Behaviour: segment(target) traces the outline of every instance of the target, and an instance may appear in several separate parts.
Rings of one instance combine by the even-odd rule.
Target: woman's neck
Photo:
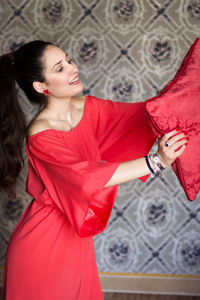
[[[43,111],[43,114],[48,114],[49,117],[54,119],[65,120],[71,120],[71,115],[74,111],[75,105],[74,107],[73,98],[61,99],[50,98],[47,105]]]

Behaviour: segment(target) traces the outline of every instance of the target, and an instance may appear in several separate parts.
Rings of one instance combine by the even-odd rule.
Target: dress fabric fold
[[[84,112],[82,119],[74,129],[66,132],[48,129],[26,138],[26,149],[29,162],[27,183],[26,190],[33,198],[23,214],[11,236],[7,250],[4,274],[4,286],[5,300],[67,300],[102,300],[103,296],[99,279],[92,237],[101,232],[105,229],[116,197],[118,186],[104,187],[115,172],[121,162],[141,157],[147,154],[154,143],[156,138],[146,117],[143,102],[137,103],[123,103],[100,99],[92,96],[86,96]],[[143,177],[142,181],[148,179]]]

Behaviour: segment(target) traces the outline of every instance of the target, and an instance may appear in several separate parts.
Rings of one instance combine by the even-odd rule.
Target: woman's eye
[[[63,71],[63,67],[60,68],[56,71],[61,72]]]

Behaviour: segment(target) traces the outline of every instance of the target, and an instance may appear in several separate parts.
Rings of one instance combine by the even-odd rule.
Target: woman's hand
[[[178,131],[174,130],[164,135],[159,139],[158,144],[158,149],[157,153],[159,156],[163,167],[167,167],[173,163],[176,158],[182,154],[186,147],[186,143],[188,142],[188,137],[186,136],[182,133],[178,133]]]

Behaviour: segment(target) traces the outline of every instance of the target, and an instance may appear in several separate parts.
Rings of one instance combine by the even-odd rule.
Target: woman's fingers
[[[176,151],[176,149],[177,149],[182,146],[186,144],[188,142],[186,141],[188,140],[184,139],[183,140],[175,142],[170,148],[171,150]]]
[[[175,152],[174,151],[175,159],[181,155],[183,153],[187,146],[185,144],[181,146],[180,149]]]
[[[178,135],[174,136],[169,139],[168,138],[168,142],[171,144],[169,145],[172,145],[178,141],[184,138],[186,136],[182,133],[179,134],[176,134]]]
[[[163,140],[161,140],[161,143],[165,146],[169,147],[173,145],[178,141],[184,138],[186,136],[182,133],[181,133],[174,135],[174,131],[173,131],[169,133],[164,135],[163,138]]]
[[[186,147],[186,144],[188,141],[187,137],[182,133],[178,133],[177,129],[172,131],[162,136],[163,137],[159,139],[158,148],[158,152],[157,152],[164,166],[169,166],[178,156],[182,154]]]
[[[174,130],[170,132],[163,135],[161,139],[162,142],[165,143],[172,137],[175,135],[177,135],[178,131],[176,130]]]

